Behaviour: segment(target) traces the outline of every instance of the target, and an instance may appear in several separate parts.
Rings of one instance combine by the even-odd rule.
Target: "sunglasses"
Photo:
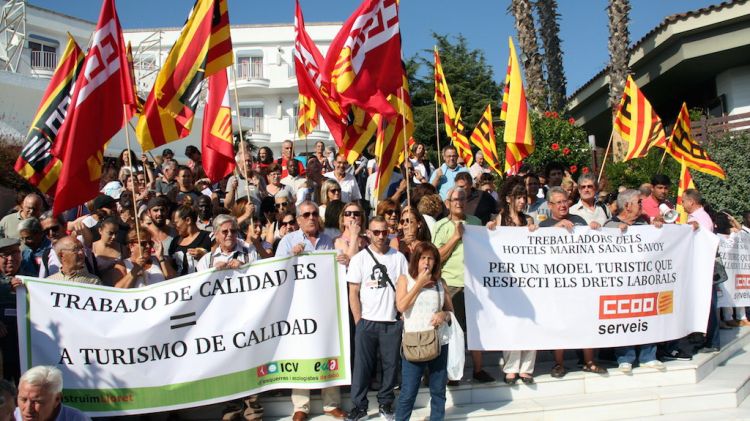
[[[60,231],[61,227],[60,225],[55,225],[44,229],[43,232],[46,234],[52,233],[56,233]]]
[[[387,229],[385,230],[371,230],[372,234],[379,237],[386,236],[388,235],[388,231]]]
[[[284,226],[288,226],[295,225],[295,221],[293,220],[289,220],[291,221],[282,221],[279,225],[283,227]]]
[[[328,191],[335,194],[341,192],[341,189],[329,189]]]
[[[300,215],[302,218],[307,219],[311,217],[315,217],[315,218],[319,217],[319,215],[318,211],[314,211],[312,212],[305,212]]]
[[[407,219],[409,218],[405,219],[402,219],[398,222],[403,225],[405,224],[409,224],[411,223],[411,219]]]
[[[397,214],[401,213],[397,210],[393,209],[388,209],[390,210],[385,210],[383,213],[386,215],[391,215]]]
[[[584,189],[592,189],[593,191],[594,187],[593,185],[581,185],[580,184],[579,189],[583,190]]]
[[[345,217],[360,217],[362,214],[362,212],[360,211],[345,211],[344,214]]]
[[[282,202],[278,203],[275,203],[274,207],[275,206],[277,208],[285,207],[289,205],[289,202]]]

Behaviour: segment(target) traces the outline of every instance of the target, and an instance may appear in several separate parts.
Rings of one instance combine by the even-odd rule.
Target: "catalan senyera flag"
[[[664,129],[661,121],[648,100],[630,76],[628,76],[621,100],[613,124],[613,131],[628,143],[628,149],[623,160],[625,161],[646,156],[652,146],[663,147],[666,141]]]
[[[398,12],[398,2],[394,0],[364,0],[360,6],[344,24],[330,45],[324,67],[324,73],[330,75],[331,87],[331,96],[347,111],[352,104],[360,107],[370,115],[379,114],[388,121],[396,117],[397,112],[388,100],[389,95],[396,94],[401,85],[401,43]]]
[[[76,81],[68,112],[52,151],[53,155],[64,163],[57,184],[53,209],[55,215],[79,205],[96,196],[99,190],[103,157],[102,152],[106,144],[124,125],[135,101],[132,81],[127,67],[126,48],[115,6],[114,0],[104,0],[96,29],[92,37],[91,45],[82,66],[82,70]]]
[[[323,56],[306,31],[302,11],[297,0],[295,18],[295,48],[294,52],[295,68],[299,92],[298,130],[300,137],[309,135],[319,123],[319,115],[323,118],[337,145],[341,148],[342,142],[342,133],[346,125],[347,117],[337,102],[330,97],[330,81],[321,70],[321,66],[325,63]]]
[[[686,166],[701,172],[715,176],[722,179],[726,177],[722,168],[717,163],[713,162],[705,150],[695,140],[692,135],[690,124],[690,116],[686,104],[683,103],[670,137],[665,146],[667,152],[679,162],[683,162]]]
[[[456,149],[459,156],[463,161],[466,167],[473,165],[473,155],[469,141],[469,140],[465,134],[465,127],[461,115],[461,109],[460,107],[456,114],[453,123],[453,132],[452,134],[453,144]]]
[[[231,109],[229,98],[229,87],[226,69],[223,69],[208,78],[208,88],[206,104],[204,111],[202,134],[202,163],[205,174],[213,183],[218,182],[233,171],[236,165],[234,157]]]
[[[191,131],[196,108],[199,102],[201,89],[204,79],[231,65],[233,61],[232,44],[230,34],[227,0],[197,0],[187,21],[179,37],[173,46],[157,76],[154,86],[147,99],[137,125],[136,134],[143,150],[147,151],[175,140],[186,137]]]
[[[356,161],[368,145],[377,131],[381,117],[379,114],[373,115],[368,114],[364,109],[356,106],[351,106],[348,113],[347,119],[347,123],[344,129],[341,147],[339,153],[343,154],[351,165]]]
[[[523,85],[517,54],[511,37],[509,37],[509,46],[510,50],[500,119],[505,121],[504,140],[506,145],[505,168],[505,174],[516,175],[524,159],[534,151],[535,147],[532,135],[528,110],[528,106]]]
[[[74,84],[80,72],[84,58],[84,54],[73,38],[68,34],[68,42],[55,71],[46,89],[26,137],[23,148],[14,166],[15,171],[21,176],[44,193],[52,189],[57,181],[62,165],[61,161],[50,153],[57,137],[58,131],[65,120]]]
[[[676,205],[676,210],[679,214],[678,223],[685,224],[688,218],[688,214],[685,210],[682,201],[682,197],[685,191],[689,189],[695,189],[695,186],[688,168],[688,167],[683,159],[681,162],[681,168]]]
[[[496,141],[492,119],[492,113],[489,103],[486,109],[476,126],[470,137],[473,144],[478,147],[483,154],[485,162],[497,173],[503,175],[496,147]]]
[[[397,116],[389,121],[384,118],[380,123],[376,137],[375,156],[378,163],[378,170],[375,185],[376,197],[381,198],[390,184],[394,168],[404,161],[404,144],[413,133],[414,129],[414,120],[411,108],[411,102],[408,90],[408,82],[404,72],[402,76],[402,86],[397,93],[389,95],[388,99],[390,103],[397,111]]]

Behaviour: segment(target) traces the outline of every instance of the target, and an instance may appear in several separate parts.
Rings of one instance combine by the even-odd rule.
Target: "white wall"
[[[716,79],[717,95],[725,95],[727,111],[729,115],[742,114],[740,113],[750,112],[750,66],[742,66],[727,70],[717,75]]]

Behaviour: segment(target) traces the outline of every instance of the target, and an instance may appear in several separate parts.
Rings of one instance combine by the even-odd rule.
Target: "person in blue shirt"
[[[456,149],[453,145],[449,145],[443,148],[442,153],[444,163],[434,172],[431,183],[437,188],[439,193],[443,200],[446,200],[448,191],[455,185],[455,178],[458,173],[464,172],[468,172],[468,170],[458,164],[458,153]]]

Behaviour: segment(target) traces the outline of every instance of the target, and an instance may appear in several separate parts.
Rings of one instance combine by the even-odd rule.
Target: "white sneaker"
[[[628,374],[632,372],[632,364],[630,363],[625,363],[625,362],[619,364],[618,369],[622,372],[626,374]]]
[[[661,361],[657,360],[654,360],[643,363],[641,363],[640,366],[643,367],[655,369],[660,370],[666,370],[666,366]]]

